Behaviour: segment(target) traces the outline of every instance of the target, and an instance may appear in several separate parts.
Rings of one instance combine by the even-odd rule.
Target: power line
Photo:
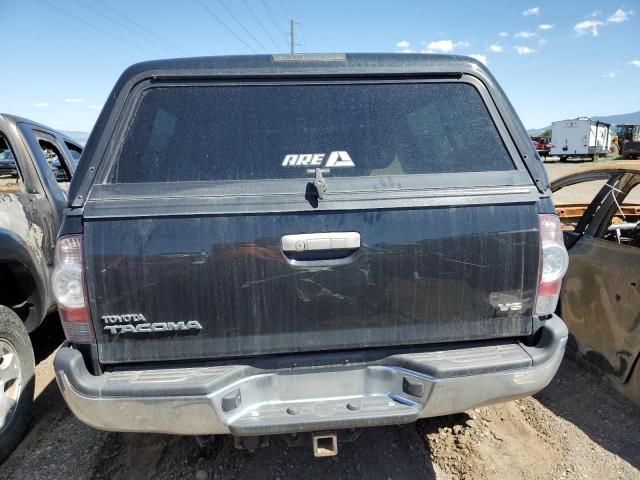
[[[298,18],[297,11],[297,10],[294,5],[294,1],[292,0],[288,0],[288,3],[291,9],[291,10],[296,18]]]
[[[197,0],[200,5],[219,23],[228,31],[238,40],[248,48],[248,49],[257,54],[257,51],[247,43],[239,36],[228,26],[210,9],[201,1],[203,0]]]
[[[296,44],[295,35],[295,25],[297,25],[297,21],[296,23],[292,18],[290,21],[290,31],[288,32],[290,36],[290,54],[294,55],[295,51],[295,47],[301,45],[297,43]]]
[[[262,23],[259,18],[252,9],[247,1],[248,0],[243,0],[243,1],[245,5],[261,28],[271,41],[274,45],[277,51],[281,51],[281,48],[279,48],[275,41],[269,33]]]
[[[269,16],[275,27],[277,32],[281,34],[283,34],[283,33],[278,26],[278,25],[269,7],[265,1],[266,0],[262,0],[262,2]],[[283,41],[285,42],[285,46],[289,49],[289,46],[283,36]]]
[[[294,21],[295,15],[290,15],[288,11],[284,5],[283,0],[277,0],[280,12],[284,15],[284,21],[288,24],[290,24],[290,28],[289,32],[284,33],[290,36],[290,52],[293,53],[295,49],[294,47],[298,47],[302,45],[296,42],[295,35],[301,33],[295,29],[295,25],[299,25],[299,23]]]
[[[149,35],[155,38],[164,44],[180,54],[185,55],[189,53],[171,43],[148,29],[142,25],[136,22],[125,15],[115,10],[115,9],[99,0],[94,0],[104,8],[109,10],[121,18],[122,18],[139,29],[145,32]]]
[[[297,46],[301,46],[301,43],[296,43],[294,38],[295,34],[301,32],[295,30],[294,24],[299,26],[299,23],[294,21],[293,18],[296,18],[295,15],[290,15],[285,7],[284,8],[283,0],[278,0],[278,4],[282,13],[283,13],[285,20],[286,21],[291,23],[290,32],[292,42],[291,53],[294,50],[293,45]]]
[[[300,50],[303,50],[302,46],[304,46],[304,50],[308,52],[306,45],[306,41],[302,30],[302,23],[297,23],[298,27],[298,29],[297,31],[300,38],[300,46],[301,46]]]
[[[76,2],[93,11],[99,15],[109,20],[117,25],[138,36],[144,40],[148,41],[150,40],[146,38],[138,32],[129,27],[121,22],[116,20],[100,11],[93,6],[87,3],[80,0],[76,0]],[[166,47],[157,44],[157,42],[153,42],[155,46],[160,46],[160,48],[165,49]]]
[[[285,21],[289,21],[289,20],[291,17],[285,10],[283,6],[282,0],[278,0],[278,4],[282,13],[284,16]]]
[[[238,19],[232,12],[222,1],[223,0],[218,0],[218,2],[236,22],[249,36],[251,38],[266,52],[264,53],[268,53],[267,49],[264,47],[262,43],[258,41],[255,37]]]
[[[306,46],[307,45],[306,40],[304,33],[302,29],[302,25],[303,21],[298,24],[299,25],[298,32],[300,36],[301,42],[301,44]],[[294,4],[294,0],[288,0],[288,2],[290,6],[293,13],[293,18],[296,18],[300,20],[297,10]],[[305,50],[307,50],[308,51],[309,50],[305,48]]]
[[[56,11],[61,14],[65,15],[73,19],[105,34],[112,37],[137,49],[145,51],[150,54],[154,55],[154,53],[147,49],[131,42],[120,36],[102,28],[91,23],[73,14],[59,8],[43,0],[38,0],[43,4]]]

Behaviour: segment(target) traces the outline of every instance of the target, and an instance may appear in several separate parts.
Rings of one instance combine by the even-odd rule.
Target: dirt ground
[[[582,162],[573,160],[569,160],[566,162],[559,162],[558,157],[549,157],[548,161],[545,162],[545,166],[550,179],[552,181],[563,175],[576,172],[576,173],[584,169],[587,169],[606,161],[592,162]]]
[[[53,356],[63,337],[57,318],[51,317],[33,336],[37,365],[36,399],[31,429],[23,442],[0,468],[0,478],[17,479],[198,479],[309,479],[314,478],[425,479],[640,479],[640,410],[615,391],[605,379],[566,357],[552,384],[534,397],[473,410],[462,414],[423,420],[411,425],[368,429],[354,442],[341,444],[339,456],[320,459],[313,458],[311,446],[286,448],[277,441],[252,453],[235,450],[231,437],[217,437],[201,448],[193,438],[161,435],[124,434],[98,431],[80,423],[65,406],[54,380],[52,366]],[[558,165],[558,169],[580,169],[580,165]],[[554,165],[548,167],[553,179],[559,174]]]
[[[422,479],[640,479],[640,410],[615,391],[605,380],[566,357],[553,383],[536,396],[517,401],[477,409],[461,414],[425,420],[409,425],[368,429],[354,442],[341,444],[338,457],[319,459],[313,457],[311,446],[285,448],[279,441],[252,453],[236,450],[230,437],[217,437],[205,447],[199,447],[193,438],[162,435],[125,434],[98,431],[82,424],[67,409],[54,382],[52,366],[53,356],[63,337],[56,318],[52,316],[34,336],[38,363],[34,420],[30,432],[20,446],[0,468],[0,478],[17,479],[183,479],[306,479],[319,478]]]

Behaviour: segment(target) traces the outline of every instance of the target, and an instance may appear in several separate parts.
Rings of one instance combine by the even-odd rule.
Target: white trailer
[[[595,159],[599,156],[606,156],[609,152],[610,144],[611,140],[609,132],[610,125],[584,117],[575,119],[552,122],[552,132],[550,154],[552,156],[560,156],[561,160],[569,158],[588,158]]]

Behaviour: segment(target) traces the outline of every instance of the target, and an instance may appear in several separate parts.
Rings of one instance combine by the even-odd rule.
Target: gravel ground
[[[354,442],[341,444],[338,457],[315,459],[310,446],[286,448],[275,439],[270,446],[251,453],[235,450],[231,437],[218,437],[202,448],[192,438],[161,435],[128,434],[101,432],[82,424],[67,410],[53,378],[52,360],[55,351],[62,340],[62,331],[53,316],[32,336],[38,362],[34,416],[30,431],[20,446],[0,468],[0,478],[17,479],[197,479],[305,479],[318,478],[423,479],[640,479],[640,410],[615,391],[604,378],[566,358],[551,385],[534,397],[478,409],[461,414],[425,420],[410,425],[367,429]],[[548,165],[552,178],[582,165]]]

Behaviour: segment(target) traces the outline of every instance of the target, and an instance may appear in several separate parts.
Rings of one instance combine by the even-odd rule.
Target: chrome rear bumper
[[[64,345],[57,353],[54,365],[57,381],[68,406],[79,419],[96,428],[113,431],[148,432],[194,435],[230,433],[236,435],[260,435],[327,430],[407,423],[422,418],[454,413],[484,405],[528,396],[544,388],[553,378],[562,360],[567,340],[567,328],[559,317],[555,316],[545,322],[538,344],[532,347],[513,342],[390,356],[380,361],[363,364],[278,370],[260,370],[244,365],[233,366],[143,370],[110,372],[95,377],[89,373],[80,352]]]

